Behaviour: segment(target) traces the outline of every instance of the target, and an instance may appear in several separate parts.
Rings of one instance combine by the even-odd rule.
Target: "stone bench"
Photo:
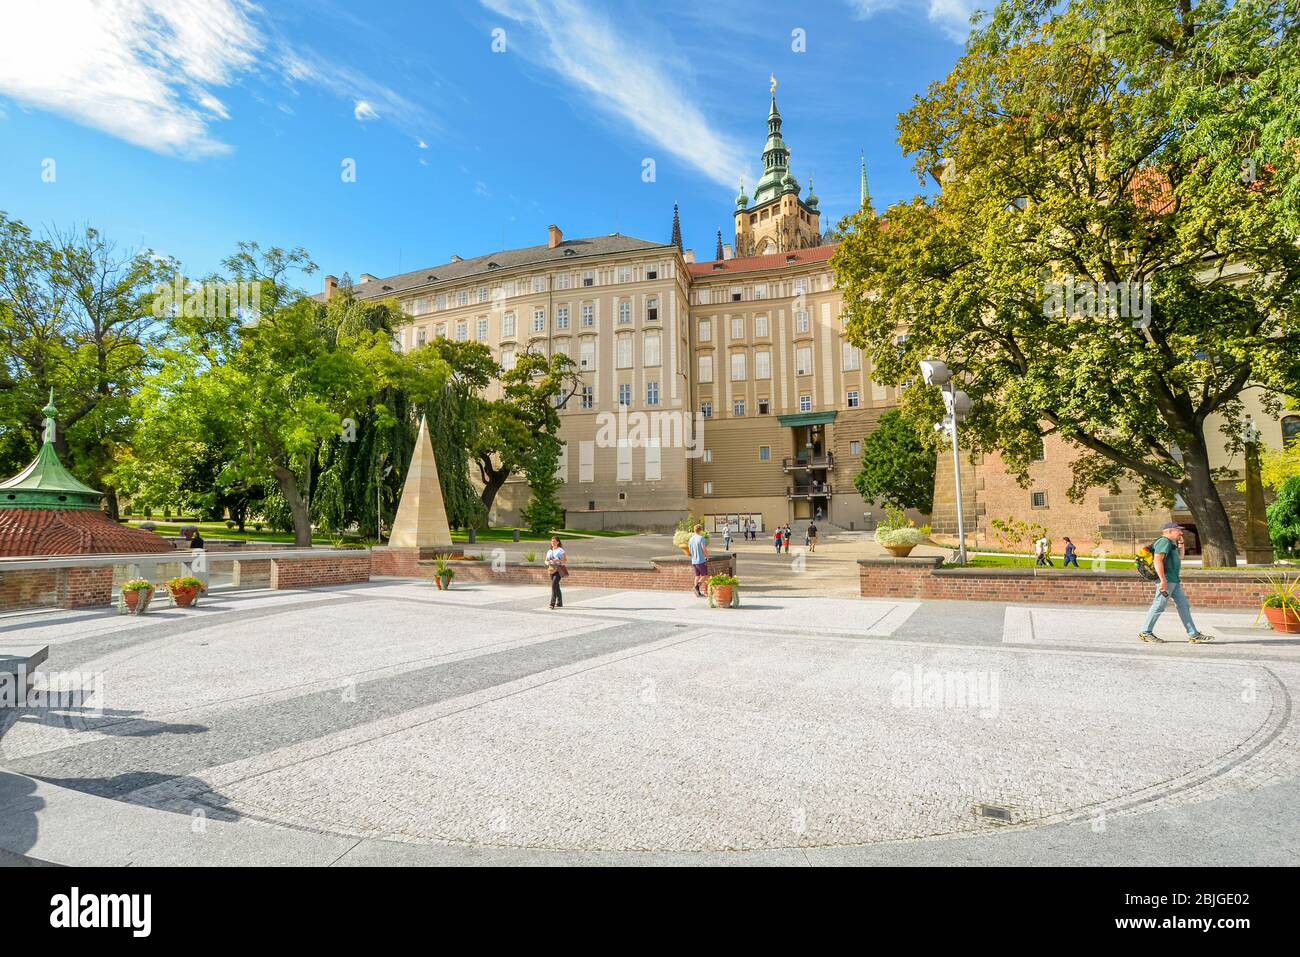
[[[47,660],[49,647],[39,645],[4,645],[0,650],[0,707],[22,706],[26,703],[33,673],[38,666]]]

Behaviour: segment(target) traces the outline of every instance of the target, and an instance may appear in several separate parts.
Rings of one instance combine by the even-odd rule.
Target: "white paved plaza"
[[[739,609],[711,609],[689,593],[571,589],[562,611],[549,611],[543,588],[466,583],[444,594],[423,583],[389,580],[316,591],[214,596],[192,610],[160,608],[144,618],[67,612],[0,622],[0,643],[50,644],[45,672],[101,676],[103,699],[11,714],[0,742],[0,850],[61,863],[158,863],[456,861],[495,863],[606,860],[816,863],[831,857],[898,862],[1019,861],[1194,862],[1197,851],[1240,863],[1300,860],[1294,811],[1279,819],[1270,807],[1293,807],[1300,764],[1291,698],[1300,678],[1300,643],[1255,626],[1250,613],[1207,613],[1201,623],[1222,639],[1209,647],[1182,643],[1172,614],[1162,625],[1166,646],[1135,641],[1142,611],[745,594]]]

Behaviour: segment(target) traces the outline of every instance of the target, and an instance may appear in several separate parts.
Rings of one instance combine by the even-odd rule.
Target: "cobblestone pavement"
[[[1300,642],[1256,627],[1251,613],[1214,612],[1201,617],[1221,643],[1147,645],[1135,641],[1141,610],[862,600],[747,588],[737,609],[711,609],[691,594],[570,588],[563,611],[549,611],[545,588],[467,583],[441,594],[424,583],[388,581],[307,592],[220,594],[191,609],[159,609],[144,618],[69,612],[0,621],[0,644],[50,644],[45,672],[102,679],[102,700],[8,714],[0,744],[0,862],[15,853],[62,863],[397,862],[584,862],[831,863],[874,862],[1297,863],[1300,859],[1296,804],[1300,757],[1291,699],[1300,680]],[[1160,633],[1177,639],[1177,620],[1168,615]]]

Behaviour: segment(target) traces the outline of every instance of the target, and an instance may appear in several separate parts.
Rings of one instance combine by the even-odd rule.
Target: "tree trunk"
[[[496,469],[492,467],[490,462],[486,463],[481,459],[478,464],[485,484],[480,499],[484,508],[484,521],[490,523],[490,514],[494,499],[511,473],[508,469]]]
[[[120,508],[116,490],[110,487],[105,491],[106,500],[107,514],[112,520],[117,521],[120,516]]]
[[[1183,461],[1185,477],[1182,495],[1195,521],[1202,546],[1203,567],[1236,567],[1237,551],[1228,514],[1213,479],[1206,446],[1198,441],[1184,451]]]
[[[295,544],[300,547],[310,547],[312,543],[312,536],[309,510],[299,491],[295,475],[289,468],[276,464],[274,468],[274,474],[291,512],[294,526]]]

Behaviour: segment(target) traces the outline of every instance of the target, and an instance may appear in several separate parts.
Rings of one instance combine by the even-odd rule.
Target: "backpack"
[[[1139,551],[1135,559],[1135,566],[1140,577],[1147,581],[1158,581],[1159,577],[1154,567],[1154,553],[1152,545],[1145,545]]]

